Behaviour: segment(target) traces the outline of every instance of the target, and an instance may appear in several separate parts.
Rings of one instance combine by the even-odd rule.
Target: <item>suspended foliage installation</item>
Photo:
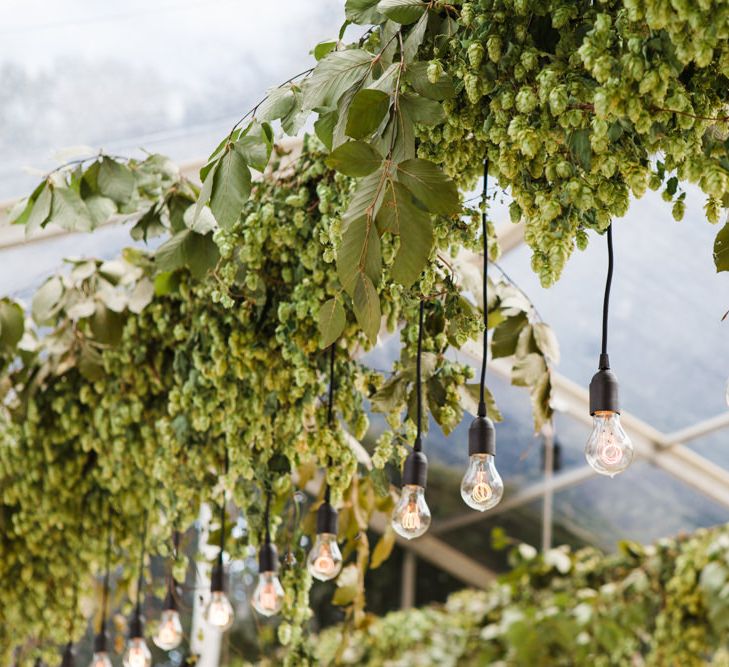
[[[148,594],[167,595],[162,618],[149,619],[148,633],[161,648],[181,645],[177,584],[189,565],[173,536],[193,523],[203,502],[220,509],[220,545],[207,615],[211,625],[227,628],[235,612],[225,594],[224,561],[259,551],[261,579],[252,600],[259,613],[281,612],[278,637],[292,666],[316,662],[306,636],[310,580],[338,577],[334,603],[345,609],[345,635],[368,622],[363,578],[387,557],[395,539],[389,530],[372,549],[365,533],[373,511],[392,513],[398,499],[407,498],[405,511],[393,513],[396,530],[411,537],[427,528],[424,441],[431,416],[447,435],[469,410],[476,419],[470,435],[464,500],[482,510],[502,495],[493,464],[493,424],[501,416],[484,382],[471,382],[472,370],[446,355],[487,331],[483,351],[512,361],[511,383],[529,389],[536,431],[551,419],[550,365],[559,357],[555,337],[523,293],[507,280],[472,276],[462,251],[471,250],[495,261],[499,253],[485,200],[476,211],[459,194],[474,187],[483,169],[512,197],[511,218],[524,223],[534,269],[545,286],[554,283],[575,247],[585,248],[590,232],[603,233],[646,188],[661,189],[677,220],[685,213],[683,182],[696,182],[706,195],[706,217],[713,223],[729,202],[729,145],[726,138],[729,8],[724,2],[486,0],[470,3],[403,0],[348,0],[340,39],[315,46],[316,66],[272,90],[223,139],[200,172],[200,189],[160,155],[133,161],[103,154],[65,166],[48,175],[9,216],[31,233],[52,223],[71,230],[89,230],[123,215],[136,241],[164,237],[156,251],[128,249],[115,261],[77,260],[39,287],[28,316],[12,299],[0,300],[0,523],[0,661],[27,665],[39,658],[56,665],[88,626],[82,611],[101,598],[102,620],[95,661],[109,660],[105,631],[107,602],[132,613],[129,653],[146,661],[139,614],[123,592],[146,567],[135,558],[146,516],[145,552],[166,558],[171,570],[163,583],[146,576]],[[402,356],[386,374],[360,361],[382,332],[400,330]],[[362,439],[368,427],[365,400],[391,427],[376,440],[370,471],[359,465],[348,436]],[[320,490],[319,509],[303,522],[284,522],[296,489]],[[301,154],[275,142],[270,122],[295,135],[313,115],[316,137],[305,137]],[[729,270],[728,226],[716,236],[716,269]],[[618,407],[611,402],[595,407],[596,419],[614,420]],[[247,529],[232,534],[227,516],[243,513]],[[316,541],[309,567],[301,546],[304,533]],[[354,44],[342,41],[348,24],[364,26]],[[385,471],[403,469],[404,497]],[[95,576],[107,571],[103,596],[93,596]],[[98,517],[109,514],[109,530],[100,530]]]

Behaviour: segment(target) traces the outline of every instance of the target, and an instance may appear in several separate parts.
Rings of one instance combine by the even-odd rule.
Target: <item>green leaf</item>
[[[117,206],[112,199],[104,196],[97,195],[93,195],[88,197],[84,200],[93,222],[93,226],[97,227],[109,221],[114,214],[117,213]]]
[[[458,213],[461,209],[457,185],[441,171],[436,165],[429,161],[421,159],[411,159],[397,164],[397,177],[430,212],[438,214],[447,215]]]
[[[390,96],[383,91],[371,89],[363,89],[355,94],[349,107],[345,131],[347,135],[355,139],[361,139],[370,135],[379,127],[388,111],[390,103]]]
[[[374,411],[388,413],[396,409],[404,404],[406,400],[407,386],[407,380],[402,375],[396,374],[384,383],[380,389],[373,395],[369,399]]]
[[[426,10],[427,4],[419,0],[380,0],[377,6],[378,11],[394,21],[402,25],[406,25],[417,21]]]
[[[368,224],[372,223],[377,215],[384,197],[386,181],[386,176],[383,169],[378,171],[358,180],[348,206],[343,216],[344,224],[349,224],[355,220],[363,217],[367,219]]]
[[[401,183],[390,181],[377,219],[378,225],[383,224],[391,232],[400,235],[400,246],[391,267],[391,278],[408,288],[418,279],[426,264],[433,244],[433,233],[430,215],[417,206],[411,194]]]
[[[313,50],[313,54],[316,60],[319,61],[335,49],[338,43],[337,41],[324,41],[326,42],[321,42],[316,45]]]
[[[535,340],[542,354],[550,361],[555,364],[559,363],[560,355],[558,340],[553,330],[546,324],[542,322],[538,322],[533,325],[533,332]]]
[[[410,64],[405,72],[405,80],[412,85],[413,89],[419,94],[430,99],[441,100],[454,97],[456,93],[454,85],[450,76],[444,73],[439,77],[438,81],[434,84],[429,81],[427,74],[428,62],[415,62]]]
[[[335,297],[328,300],[320,307],[318,325],[320,336],[320,345],[322,349],[326,348],[333,344],[341,335],[345,327],[346,319],[344,309],[339,299]]]
[[[215,266],[219,258],[219,254],[217,246],[212,239],[212,234],[202,235],[187,229],[179,232],[158,248],[155,257],[155,262],[159,271],[165,272],[174,271],[181,268],[188,268],[195,278],[202,278],[207,272]]]
[[[210,167],[206,174],[197,200],[192,218],[192,224],[195,224],[201,214],[203,207],[207,204],[210,199],[213,187],[215,174],[219,163],[216,160]]]
[[[107,157],[103,157],[100,164],[97,177],[97,182],[99,191],[102,195],[111,199],[119,204],[126,204],[132,197],[136,188],[136,180],[133,172],[127,165]]]
[[[478,405],[480,398],[480,385],[477,383],[470,383],[458,387],[458,391],[463,409],[475,416],[478,414]],[[501,422],[503,418],[488,387],[485,387],[485,395],[484,395],[488,416],[495,422]]]
[[[308,109],[314,109],[318,107],[333,107],[341,95],[354,84],[363,80],[369,71],[374,56],[363,49],[349,49],[342,51],[335,51],[328,54],[324,59],[320,61],[312,74],[303,84],[304,102],[304,107]]]
[[[510,317],[497,326],[494,331],[491,344],[492,358],[508,357],[513,355],[516,349],[520,334],[522,330],[528,323],[527,314],[522,312],[515,316]]]
[[[590,139],[590,131],[587,129],[580,129],[572,132],[569,138],[569,148],[573,155],[585,171],[589,172],[591,168],[592,150]]]
[[[715,239],[713,251],[714,262],[716,267],[717,272],[729,271],[729,221],[718,233]]]
[[[24,312],[21,306],[17,303],[7,298],[5,298],[0,301],[0,346],[7,351],[14,350],[24,333]]]
[[[271,121],[280,119],[286,116],[292,109],[295,105],[295,96],[291,86],[278,87],[268,91],[266,99],[261,103],[256,111],[256,119],[263,121]]]
[[[272,148],[272,140],[269,134],[270,126],[254,123],[249,129],[248,133],[242,136],[235,143],[233,147],[244,159],[247,165],[259,171],[263,171],[267,166],[270,156]]]
[[[345,606],[351,604],[357,596],[358,591],[357,587],[353,585],[351,586],[342,586],[337,588],[332,597],[332,604],[339,606]]]
[[[382,563],[388,559],[393,549],[395,542],[395,534],[390,524],[388,524],[386,529],[379,539],[372,553],[369,568],[372,569],[377,569]]]
[[[347,19],[352,22],[359,25],[366,24],[377,24],[381,22],[382,18],[377,9],[378,0],[346,0],[345,5],[345,14]]]
[[[350,141],[337,147],[326,159],[326,165],[348,176],[359,177],[367,176],[376,170],[382,164],[383,158],[376,149],[369,144],[362,141]]]
[[[424,38],[427,27],[429,17],[427,11],[423,13],[416,25],[412,28],[404,42],[403,49],[403,55],[405,63],[411,63],[415,58]]]
[[[414,94],[407,93],[400,96],[400,104],[407,115],[411,118],[413,122],[423,125],[435,125],[441,123],[445,120],[445,114],[442,104],[436,101]]]
[[[90,326],[94,339],[102,344],[111,345],[115,345],[120,342],[125,318],[123,315],[108,308],[102,303],[98,303],[95,312],[90,319]]]
[[[55,276],[50,278],[37,290],[32,299],[31,311],[34,321],[39,325],[47,324],[58,311],[60,307],[60,301],[64,291],[63,285],[59,277]]]
[[[247,200],[251,189],[251,176],[250,171],[242,154],[230,145],[214,170],[212,190],[210,200],[210,207],[219,225],[224,229],[228,229],[236,223]]]
[[[334,110],[320,115],[314,124],[314,129],[317,136],[329,151],[331,151],[333,147],[333,132],[338,119],[338,113]]]
[[[362,329],[372,343],[376,341],[381,322],[381,314],[379,298],[376,290],[372,282],[368,276],[361,272],[357,274],[352,300],[355,316]]]
[[[547,367],[544,359],[539,353],[531,353],[521,358],[517,358],[513,364],[511,378],[514,386],[532,387],[547,371]]]
[[[340,280],[345,291],[353,297],[358,278],[361,274],[369,277],[372,282],[378,282],[380,277],[382,264],[381,255],[380,240],[373,224],[364,217],[360,217],[348,224],[343,233],[340,246],[337,255],[337,269]]]
[[[52,197],[51,189],[46,185],[41,192],[33,205],[27,218],[25,233],[27,238],[45,225],[49,217],[51,211]]]
[[[46,224],[52,222],[67,230],[76,231],[90,231],[94,225],[89,211],[84,202],[76,191],[65,187],[55,187],[53,191],[50,217]]]

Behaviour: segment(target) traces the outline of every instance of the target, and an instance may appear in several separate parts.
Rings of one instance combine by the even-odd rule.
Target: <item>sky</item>
[[[309,66],[313,59],[309,52],[317,42],[336,37],[343,20],[343,0],[253,2],[249,0],[128,0],[124,3],[94,0],[66,0],[61,4],[38,0],[0,0],[4,18],[0,32],[0,200],[24,194],[37,178],[37,173],[27,174],[29,169],[44,171],[58,162],[53,158],[68,147],[85,146],[128,153],[141,147],[163,152],[180,161],[205,157],[231,125],[270,88]]]

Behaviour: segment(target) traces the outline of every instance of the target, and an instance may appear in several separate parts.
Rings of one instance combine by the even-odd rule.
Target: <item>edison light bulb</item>
[[[113,667],[107,651],[98,651],[93,654],[92,660],[89,667]]]
[[[307,566],[310,573],[313,577],[321,581],[327,581],[337,576],[341,570],[342,566],[342,556],[336,539],[336,535],[329,533],[322,533],[317,535],[315,543],[307,559]]]
[[[278,613],[283,606],[284,594],[283,588],[276,573],[272,571],[265,571],[260,574],[258,583],[253,593],[252,604],[255,610],[262,615],[269,617]]]
[[[124,667],[151,667],[152,663],[152,658],[151,653],[143,637],[134,637],[129,640],[122,660]]]
[[[461,484],[461,494],[464,501],[467,505],[476,510],[483,511],[493,508],[500,502],[504,489],[502,480],[495,466],[494,456],[486,453],[474,454],[469,457],[469,464]]]
[[[232,626],[234,618],[234,611],[230,602],[223,591],[212,591],[210,600],[205,610],[204,617],[208,624],[223,631],[227,630]]]
[[[165,609],[161,615],[157,632],[153,639],[154,642],[160,649],[168,651],[178,647],[183,639],[183,630],[178,611],[174,609]]]
[[[427,530],[431,521],[431,514],[424,497],[424,487],[411,484],[402,487],[401,496],[392,514],[392,526],[399,535],[407,539],[412,539],[423,535]]]
[[[598,473],[612,477],[626,469],[632,461],[634,448],[631,441],[622,428],[619,413],[610,411],[598,411],[593,414],[594,426],[585,450],[586,461]]]

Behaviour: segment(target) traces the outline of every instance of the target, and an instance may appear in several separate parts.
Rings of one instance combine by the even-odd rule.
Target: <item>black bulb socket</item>
[[[68,642],[66,645],[62,655],[62,659],[60,667],[75,667],[75,653],[74,646],[72,642]]]
[[[485,416],[478,415],[472,422],[469,428],[468,440],[469,446],[469,456],[484,454],[495,456],[495,428],[491,419]]]
[[[221,559],[219,559],[213,567],[211,574],[211,584],[210,589],[212,593],[219,592],[225,592],[226,588],[225,583],[225,570]]]
[[[108,650],[107,648],[109,640],[109,635],[105,629],[95,635],[94,640],[94,653],[98,653],[107,652]]]
[[[599,369],[592,379],[589,387],[590,409],[590,414],[593,415],[598,412],[607,412],[620,413],[619,398],[619,387],[617,378],[610,368],[608,354],[601,354]]]
[[[167,593],[163,603],[163,610],[165,611],[169,610],[178,611],[178,605],[176,597],[175,585],[173,581],[168,587]]]
[[[338,531],[338,512],[329,502],[325,501],[319,507],[317,511],[316,530],[317,534],[332,534],[337,535]]]
[[[278,553],[276,547],[271,542],[267,541],[261,546],[259,553],[259,573],[270,572],[277,572],[278,568]]]
[[[129,622],[128,635],[128,639],[144,638],[144,631],[145,619],[143,615],[136,611],[132,616]]]
[[[427,467],[428,463],[426,455],[417,448],[409,454],[404,463],[402,478],[402,486],[414,485],[425,488],[427,483]]]

